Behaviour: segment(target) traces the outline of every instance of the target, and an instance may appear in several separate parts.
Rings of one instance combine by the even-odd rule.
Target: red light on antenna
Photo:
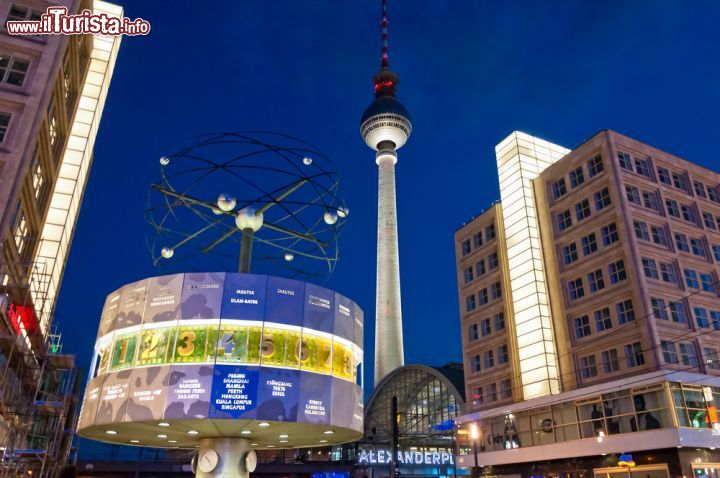
[[[389,80],[385,80],[387,81],[380,81],[375,83],[374,87],[375,91],[376,91],[382,88],[388,87],[392,87],[393,85],[393,81]]]

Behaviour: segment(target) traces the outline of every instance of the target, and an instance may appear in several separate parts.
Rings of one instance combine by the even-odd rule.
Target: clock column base
[[[246,456],[251,450],[250,440],[244,438],[230,437],[219,437],[217,438],[205,438],[199,441],[199,451],[194,463],[195,476],[198,478],[249,478],[250,473],[246,465]],[[201,471],[204,469],[211,469],[211,471]],[[216,466],[212,467],[215,462],[217,462]],[[213,451],[218,455],[212,454]]]

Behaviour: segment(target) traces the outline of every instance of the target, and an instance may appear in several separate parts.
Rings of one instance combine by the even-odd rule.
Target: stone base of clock
[[[233,437],[203,438],[199,443],[199,451],[193,461],[193,469],[197,478],[249,478],[250,472],[247,467],[246,461],[248,454],[251,450],[251,443],[249,439]]]

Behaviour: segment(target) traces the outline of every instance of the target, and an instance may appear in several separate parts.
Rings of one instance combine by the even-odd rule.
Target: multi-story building
[[[623,462],[634,461],[630,471],[655,477],[684,474],[716,476],[720,473],[720,426],[715,408],[720,400],[720,174],[611,131],[601,131],[572,151],[515,131],[496,147],[502,200],[458,230],[455,236],[468,411],[459,435],[467,439],[459,462],[474,467],[476,455],[480,473],[537,475],[571,473],[606,475],[629,472]],[[487,267],[493,256],[495,267]]]
[[[72,14],[87,9],[115,16],[123,15],[120,7],[97,0],[18,0],[0,3],[0,232],[0,289],[0,449],[3,454],[0,464],[0,476],[14,476],[15,472],[35,471],[34,476],[53,476],[66,457],[71,442],[78,393],[74,357],[61,353],[61,345],[52,328],[54,308],[93,154],[94,143],[121,38],[83,35],[10,36],[5,23],[10,20],[37,20],[49,6],[64,5]]]

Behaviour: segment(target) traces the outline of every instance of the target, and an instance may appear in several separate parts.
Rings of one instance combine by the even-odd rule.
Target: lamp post
[[[477,474],[478,464],[478,453],[477,444],[479,437],[479,430],[477,425],[474,422],[470,427],[470,435],[473,446],[474,462],[474,470]]]

